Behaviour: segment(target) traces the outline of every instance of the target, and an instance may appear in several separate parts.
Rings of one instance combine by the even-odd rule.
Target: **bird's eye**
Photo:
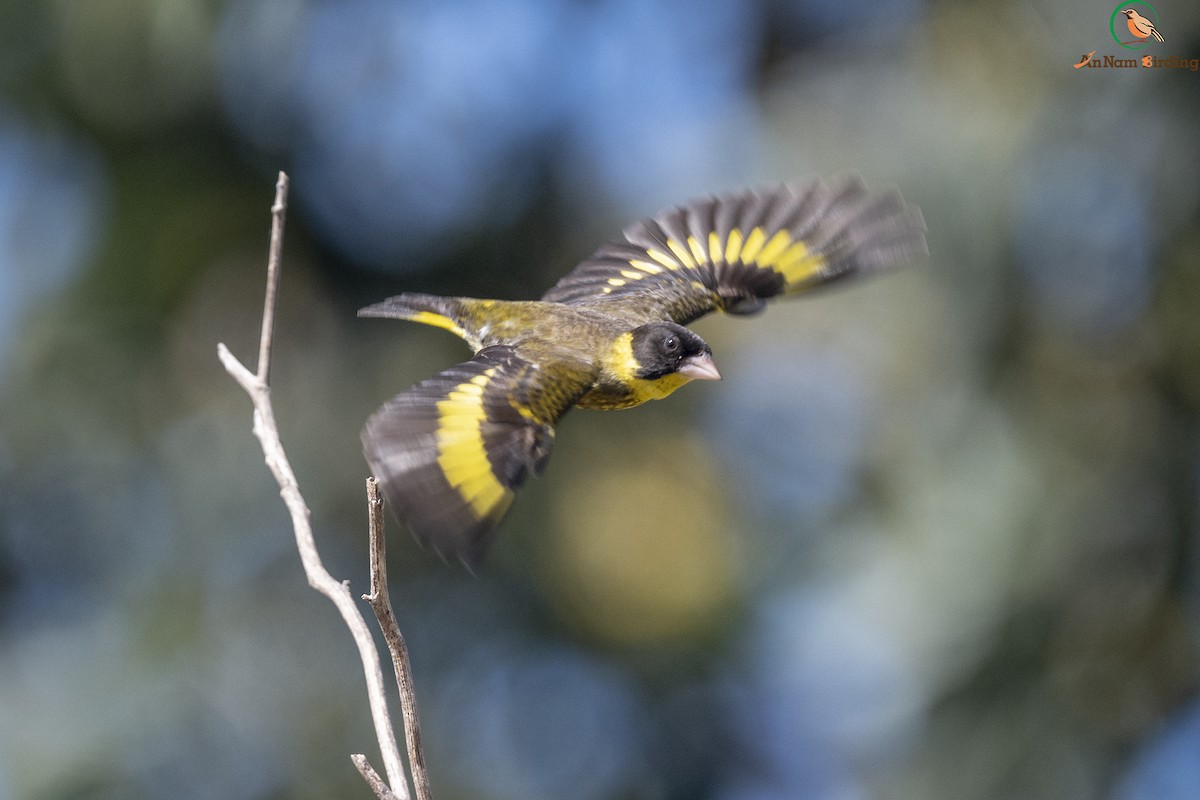
[[[680,345],[678,338],[674,336],[671,336],[664,340],[663,346],[665,350],[672,353],[678,350]]]

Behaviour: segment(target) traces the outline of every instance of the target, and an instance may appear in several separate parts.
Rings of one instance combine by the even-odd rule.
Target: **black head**
[[[688,329],[673,322],[662,321],[645,324],[632,331],[631,349],[638,366],[636,377],[645,380],[653,380],[676,373],[695,379],[720,380],[720,375],[713,362],[711,349],[705,341]]]

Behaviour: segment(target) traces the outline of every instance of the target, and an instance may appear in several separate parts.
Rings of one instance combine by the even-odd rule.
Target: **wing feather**
[[[457,557],[471,570],[479,566],[498,526],[528,475],[542,471],[554,441],[554,425],[590,384],[576,369],[546,370],[507,345],[482,349],[472,360],[456,365],[396,396],[368,419],[362,434],[364,453],[389,505],[418,539],[446,558]]]
[[[607,243],[549,290],[543,300],[575,304],[618,304],[628,313],[648,319],[671,319],[683,325],[715,309],[735,314],[755,313],[772,297],[797,293],[849,276],[895,268],[926,256],[925,224],[918,208],[906,203],[896,191],[871,192],[859,178],[851,176],[829,185],[817,180],[796,186],[780,185],[718,197],[701,198],[630,225],[624,232],[624,241]]]

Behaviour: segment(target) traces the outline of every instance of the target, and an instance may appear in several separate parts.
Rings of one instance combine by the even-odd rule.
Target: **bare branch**
[[[398,800],[397,796],[393,793],[388,785],[369,763],[364,754],[353,754],[350,758],[379,800]]]
[[[371,476],[366,483],[368,498],[370,553],[371,592],[363,597],[371,606],[384,635],[393,664],[400,695],[401,708],[408,751],[408,760],[417,800],[431,800],[431,795],[417,716],[415,692],[407,647],[394,615],[387,588],[384,529],[383,524],[383,503],[376,480]]]
[[[315,544],[310,522],[310,514],[282,445],[273,411],[268,380],[273,336],[274,317],[280,270],[283,230],[287,204],[288,178],[281,171],[276,187],[266,289],[257,371],[253,374],[222,344],[218,344],[218,355],[224,367],[249,395],[254,407],[254,433],[261,443],[266,463],[279,485],[281,496],[290,514],[300,556],[309,585],[329,598],[337,608],[353,637],[362,662],[370,707],[390,789],[385,794],[363,773],[379,797],[385,800],[409,800],[408,786],[388,708],[382,669],[374,639],[347,585],[333,578],[324,567]],[[365,763],[365,757],[354,756],[355,765],[363,772],[360,760]],[[379,777],[372,768],[371,773],[377,781]]]
[[[261,326],[259,356],[257,368],[257,377],[264,384],[268,382],[275,313],[277,302],[284,228],[286,213],[289,182],[287,175],[281,171],[277,179],[275,200],[272,207],[272,223],[269,246],[267,283],[264,295],[264,307]]]

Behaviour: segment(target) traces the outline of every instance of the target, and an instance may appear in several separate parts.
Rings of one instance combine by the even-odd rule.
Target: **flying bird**
[[[852,277],[900,267],[928,254],[922,213],[894,191],[871,192],[857,176],[835,181],[775,186],[698,199],[629,226],[622,239],[601,247],[536,301],[508,301],[405,293],[359,310],[359,316],[404,319],[444,329],[466,340],[474,356],[395,396],[368,419],[362,433],[365,456],[391,508],[421,542],[474,570],[481,564],[496,529],[529,473],[540,473],[550,454],[558,421],[571,407],[608,410],[629,408],[667,396],[690,381],[720,379],[710,345],[685,325],[713,310],[743,316],[760,311],[769,298],[791,296]]]
[[[1120,12],[1127,17],[1127,24],[1130,31],[1133,35],[1139,39],[1145,39],[1152,36],[1159,42],[1164,42],[1162,35],[1158,32],[1154,23],[1132,8],[1125,8]]]

